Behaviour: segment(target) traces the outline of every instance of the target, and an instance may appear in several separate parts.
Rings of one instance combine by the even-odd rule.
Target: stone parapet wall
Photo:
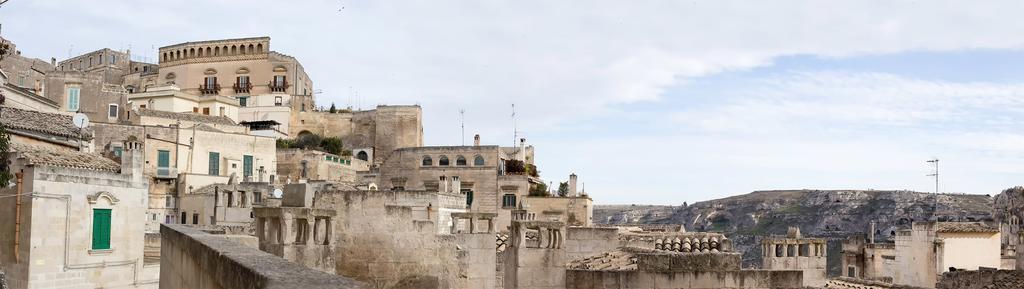
[[[800,271],[737,270],[733,271],[709,272],[663,272],[567,270],[565,289],[611,289],[630,288],[663,289],[687,288],[696,289],[729,289],[733,288],[756,289],[770,289],[801,288],[802,279]]]
[[[936,285],[936,289],[952,289],[1013,288],[1024,288],[1024,271],[1014,270],[1001,270],[985,269],[976,271],[959,271],[943,273]]]
[[[161,256],[160,288],[169,289],[202,288],[271,288],[275,289],[296,288],[307,289],[334,288],[364,288],[362,283],[344,277],[316,271],[272,255],[246,246],[218,235],[213,235],[180,225],[166,224],[161,227]]]

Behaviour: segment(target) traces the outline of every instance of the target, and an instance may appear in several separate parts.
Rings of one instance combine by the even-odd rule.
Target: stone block
[[[304,207],[309,208],[313,207],[313,196],[315,193],[312,186],[308,184],[290,184],[284,187],[284,197],[281,201],[281,207]]]

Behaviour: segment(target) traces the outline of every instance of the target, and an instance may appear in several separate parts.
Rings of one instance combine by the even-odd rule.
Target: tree
[[[545,197],[550,196],[550,195],[548,191],[547,185],[543,183],[538,183],[532,186],[531,185],[529,192],[529,196],[541,196]]]
[[[320,143],[320,147],[325,151],[332,154],[339,155],[343,154],[343,150],[342,140],[337,137],[327,137],[321,139]],[[332,107],[333,110],[333,104]]]
[[[557,193],[559,197],[564,197],[568,196],[569,192],[569,189],[568,182],[560,182]]]
[[[322,139],[319,135],[311,134],[303,134],[298,137],[295,141],[294,145],[292,147],[298,148],[311,149],[316,149],[320,147],[321,139]]]
[[[336,107],[334,103],[332,103],[329,109],[329,113],[336,113],[337,111]]]

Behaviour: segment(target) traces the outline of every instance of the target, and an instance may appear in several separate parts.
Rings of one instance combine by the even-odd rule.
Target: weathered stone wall
[[[295,113],[289,132],[290,137],[295,137],[302,133],[311,133],[331,137],[341,137],[346,149],[374,148],[375,156],[374,163],[383,162],[394,149],[409,147],[419,147],[423,145],[422,113],[420,106],[378,106],[373,110],[350,112],[329,113],[320,111],[308,111]]]
[[[619,229],[614,227],[568,227],[566,231],[565,243],[563,247],[566,252],[566,256],[568,260],[573,260],[593,256],[614,250],[622,245],[619,240]]]
[[[208,234],[184,226],[171,224],[161,226],[162,243],[161,254],[160,289],[213,288],[272,288],[276,289],[363,288],[363,284],[345,277],[324,273],[289,262],[281,258],[246,246],[221,236]]]
[[[373,288],[487,288],[466,286],[482,284],[493,284],[493,278],[487,278],[485,272],[494,273],[494,234],[440,235],[436,223],[440,218],[435,210],[421,210],[446,201],[437,199],[438,193],[421,191],[334,191],[320,193],[314,201],[316,208],[337,210],[338,215],[332,221],[333,232],[332,237],[337,247],[335,258],[337,262],[336,273],[366,282]]]
[[[104,81],[104,74],[75,71],[51,71],[46,74],[45,86],[46,84],[45,96],[59,103],[63,110],[70,111],[67,92],[69,87],[80,87],[78,112],[88,115],[90,122],[98,123],[102,122],[115,123],[124,117],[127,106],[127,93],[117,84],[111,84]],[[111,103],[118,106],[118,116],[109,118],[108,107]]]
[[[364,162],[358,159],[354,167],[351,156],[344,157],[313,150],[299,149],[277,149],[277,171],[281,182],[288,180],[296,184],[300,179],[329,181],[336,182],[356,182],[356,170],[360,163],[364,165],[358,169],[366,170],[368,169]],[[306,175],[303,178],[303,162],[305,162]]]
[[[139,218],[145,211],[146,182],[131,175],[112,172],[45,166],[23,166],[17,163],[11,169],[25,172],[23,192],[34,196],[23,196],[21,210],[20,263],[15,261],[9,250],[1,250],[0,261],[6,268],[11,288],[55,288],[66,285],[80,286],[75,288],[123,287],[132,288],[154,288],[158,268],[144,265],[144,231],[145,221]],[[93,209],[111,209],[110,250],[92,250]],[[12,221],[0,225],[4,233],[0,235],[0,246],[13,249],[13,226]],[[0,198],[2,220],[13,220],[15,197]],[[8,188],[2,193],[6,196],[14,194],[14,189]]]
[[[529,212],[538,214],[536,216],[549,215],[549,213],[561,212],[561,221],[565,222],[570,226],[593,226],[593,201],[588,197],[543,197],[523,196],[523,202]]]
[[[936,289],[973,289],[996,288],[1024,288],[1024,271],[1014,270],[998,270],[984,269],[986,270],[968,271],[959,271],[943,273],[939,281],[936,285]]]
[[[717,289],[734,288],[757,289],[801,288],[801,271],[738,270],[734,271],[674,272],[666,272],[662,273],[639,271],[605,271],[567,270],[565,289],[615,289],[626,288],[649,289],[676,289],[680,288],[695,289]]]

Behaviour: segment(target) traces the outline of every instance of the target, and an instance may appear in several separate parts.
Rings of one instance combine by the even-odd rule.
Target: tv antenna
[[[459,111],[460,115],[461,131],[461,134],[462,146],[465,146],[465,131],[464,114],[465,110],[464,109],[460,109]]]
[[[518,137],[518,133],[516,121],[516,115],[515,106],[513,102],[512,107],[512,112],[511,116],[513,124],[513,142],[512,147],[516,147]]]
[[[934,169],[933,173],[927,175],[927,176],[932,177],[934,177],[935,185],[935,194],[939,194],[939,159],[935,158],[925,161],[934,165]]]

